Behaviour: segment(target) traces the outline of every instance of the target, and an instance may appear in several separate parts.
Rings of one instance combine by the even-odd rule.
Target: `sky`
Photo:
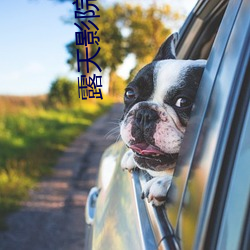
[[[69,56],[65,46],[74,39],[76,28],[73,24],[66,24],[62,19],[74,14],[72,2],[64,3],[58,3],[48,0],[1,0],[0,7],[0,30],[1,34],[0,43],[0,95],[38,95],[48,93],[51,83],[58,77],[65,76],[73,80],[77,80],[78,73],[70,71],[69,65],[66,62]],[[165,3],[173,3],[178,7],[187,12],[194,4],[195,0],[166,0]],[[121,67],[120,74],[126,76],[125,67]],[[106,3],[112,4],[113,0],[102,0]],[[130,63],[128,59],[126,63]]]

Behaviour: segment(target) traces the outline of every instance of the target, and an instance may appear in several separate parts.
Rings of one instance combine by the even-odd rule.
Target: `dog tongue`
[[[140,143],[132,145],[129,147],[134,151],[142,155],[147,155],[158,154],[162,154],[164,153],[160,151],[153,146],[145,143]]]

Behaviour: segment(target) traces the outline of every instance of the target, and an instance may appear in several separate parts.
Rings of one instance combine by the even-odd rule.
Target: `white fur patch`
[[[133,157],[133,152],[132,150],[128,150],[123,156],[121,162],[121,166],[123,170],[127,170],[130,171],[136,167],[135,164]]]
[[[148,201],[157,206],[161,205],[165,203],[165,201],[161,201],[162,198],[166,196],[171,184],[172,179],[172,175],[164,175],[166,176],[155,177],[147,182],[145,184],[142,188],[144,196],[146,196],[148,197]]]
[[[178,153],[180,148],[181,142],[183,138],[183,133],[182,133],[174,126],[169,126],[169,124],[168,123],[164,124],[165,123],[161,122],[157,124],[154,136],[153,136],[155,141],[155,145],[159,147],[163,152],[172,154],[177,153]]]
[[[126,125],[125,122],[122,122],[120,128],[120,133],[123,140],[126,144],[132,140],[136,140],[135,139],[132,135],[131,130],[132,130],[132,126],[131,119],[127,120],[126,121]]]

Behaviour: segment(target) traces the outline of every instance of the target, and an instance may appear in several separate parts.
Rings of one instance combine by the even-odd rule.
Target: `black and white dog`
[[[185,131],[196,93],[206,62],[205,60],[180,60],[176,59],[175,46],[178,39],[178,34],[174,33],[163,43],[156,56],[152,62],[140,70],[133,80],[126,88],[124,97],[125,107],[124,113],[120,125],[120,131],[122,139],[130,149],[124,156],[121,164],[123,169],[131,170],[136,167],[146,170],[153,178],[147,182],[142,191],[142,197],[148,197],[148,200],[155,205],[160,205],[164,203],[170,186],[180,147]]]

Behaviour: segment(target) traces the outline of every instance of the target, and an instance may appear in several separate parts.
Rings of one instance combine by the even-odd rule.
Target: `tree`
[[[78,96],[77,90],[77,86],[76,82],[74,82],[64,77],[60,77],[62,78],[58,78],[52,83],[48,96],[48,100],[50,104],[51,105],[55,107],[66,106],[70,107],[70,106],[74,105],[77,100],[78,100],[77,96]]]
[[[109,84],[110,88],[110,92],[109,94],[115,97],[121,101],[122,101],[124,90],[126,86],[126,81],[124,79],[117,75],[117,73],[113,71],[110,78]]]
[[[144,10],[141,6],[130,8],[128,16],[126,18],[126,25],[130,28],[131,32],[127,39],[128,46],[127,51],[129,53],[135,53],[137,62],[135,68],[132,69],[130,75],[129,80],[133,77],[138,70],[146,64],[150,63],[154,57],[163,42],[171,33],[171,29],[166,27],[163,21],[171,15],[171,10],[169,5],[165,5],[160,8],[155,6],[151,6]]]
[[[170,33],[170,29],[164,24],[164,20],[172,14],[169,5],[164,5],[160,8],[155,5],[146,7],[124,4],[117,4],[107,7],[102,6],[99,1],[98,6],[101,10],[97,12],[100,16],[100,18],[91,19],[98,27],[99,29],[97,33],[100,38],[100,46],[101,50],[94,60],[101,68],[103,70],[108,70],[110,73],[110,83],[115,82],[112,80],[119,65],[121,65],[127,55],[134,53],[136,57],[136,66],[131,72],[131,76],[140,68],[151,61],[162,43]],[[85,46],[76,46],[74,41],[73,41],[67,45],[67,49],[70,55],[68,62],[72,69],[76,69],[77,57],[76,58],[76,52],[78,48],[84,59],[85,55]],[[88,48],[89,50],[89,57],[92,57],[96,52],[99,47],[95,44]],[[95,66],[91,65],[90,69],[91,73],[95,70]],[[82,67],[81,72],[86,75],[86,68]],[[55,0],[61,2],[65,2],[69,0]],[[109,84],[111,89],[113,88],[113,84]],[[81,19],[76,22],[80,24]],[[113,93],[112,89],[109,90]],[[81,25],[83,29],[85,28]]]
[[[97,18],[93,21],[99,29],[97,34],[100,38],[100,47],[101,49],[98,55],[95,59],[95,62],[103,69],[110,69],[112,72],[116,70],[118,66],[122,63],[126,55],[124,44],[124,39],[121,33],[121,31],[117,24],[119,21],[119,15],[117,15],[116,6],[111,7],[106,9],[99,5],[100,10],[98,13],[102,17]],[[84,46],[77,46],[73,40],[66,46],[68,51],[70,55],[68,62],[72,69],[76,69],[77,58],[76,55],[76,50],[79,49],[83,55],[85,50]],[[93,56],[96,52],[99,46],[94,43],[91,48],[90,56]],[[92,72],[95,68],[94,65],[90,67]],[[87,73],[82,70],[82,73]]]
[[[120,15],[117,15],[117,12],[120,11],[119,6],[116,5],[109,8],[103,8],[102,6],[98,6],[100,10],[99,9],[98,14],[102,17],[98,18],[92,19],[93,21],[99,29],[97,34],[100,38],[100,46],[94,44],[88,47],[89,57],[91,57],[95,54],[99,47],[101,48],[99,54],[95,57],[94,61],[99,65],[101,69],[108,71],[111,79],[116,71],[118,66],[122,63],[126,55],[125,41],[122,35],[121,30],[118,24],[119,22]],[[75,40],[66,45],[66,47],[71,57],[67,61],[72,69],[77,70],[77,48],[84,59],[86,58],[85,51],[85,46],[77,46]],[[88,74],[86,70],[86,64],[81,62],[81,73],[88,77]],[[81,23],[82,20],[77,20],[77,23],[83,30],[86,29]],[[95,66],[89,64],[91,73],[95,70]]]

